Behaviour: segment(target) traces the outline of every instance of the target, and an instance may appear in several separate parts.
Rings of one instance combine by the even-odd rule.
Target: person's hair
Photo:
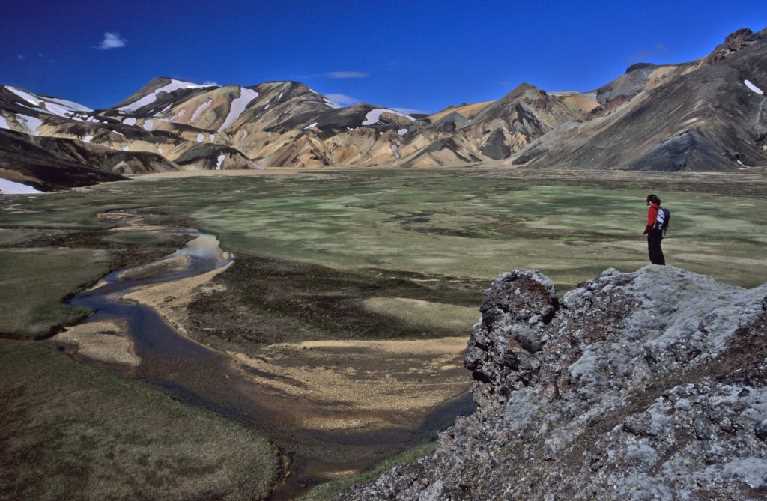
[[[652,202],[658,204],[656,205],[661,205],[661,200],[657,195],[651,194],[646,197],[646,202]]]

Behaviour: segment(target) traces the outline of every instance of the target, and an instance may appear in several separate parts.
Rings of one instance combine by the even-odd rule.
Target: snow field
[[[219,131],[224,130],[235,122],[251,102],[259,96],[258,92],[247,88],[240,88],[240,96],[232,101],[230,106],[230,110],[225,120],[219,129]]]
[[[387,113],[400,116],[405,118],[411,121],[415,121],[415,119],[409,115],[390,109],[385,109],[379,108],[377,109],[373,109],[367,113],[365,119],[362,123],[362,125],[373,125],[379,122],[380,118],[383,113]]]
[[[182,89],[203,88],[211,86],[191,83],[172,79],[171,82],[157,89],[151,93],[125,106],[118,108],[120,111],[127,112],[134,112],[141,108],[142,108],[155,102],[161,93],[168,93]]]
[[[21,183],[14,182],[0,177],[0,195],[27,194],[32,194],[43,193],[30,186]]]

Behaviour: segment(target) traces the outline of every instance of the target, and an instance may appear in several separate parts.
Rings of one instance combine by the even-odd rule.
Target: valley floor
[[[762,250],[767,242],[767,176],[757,169],[731,174],[532,171],[485,168],[431,170],[280,170],[154,175],[62,193],[0,198],[0,355],[15,363],[0,364],[5,422],[0,437],[4,489],[0,499],[46,499],[58,486],[31,488],[37,480],[67,473],[58,467],[76,456],[84,497],[153,497],[173,478],[180,499],[201,486],[233,500],[244,496],[235,486],[256,485],[262,494],[279,483],[276,498],[295,497],[316,483],[357,474],[396,452],[424,443],[457,414],[469,411],[465,395],[471,381],[461,362],[465,341],[478,312],[482,290],[497,273],[519,267],[540,268],[566,290],[609,266],[632,271],[646,262],[644,196],[656,191],[672,211],[671,237],[663,243],[670,263],[748,287],[767,281],[767,267]],[[128,269],[145,282],[125,293],[125,298],[148,306],[179,334],[179,354],[157,352],[118,319],[94,318],[59,335],[64,326],[79,323],[89,313],[61,302],[72,294],[91,286],[110,270]],[[185,265],[178,260],[161,260],[189,241],[189,227],[215,235],[235,262],[217,272],[152,284],[152,277],[170,276]],[[140,441],[145,452],[125,456],[125,463],[102,460]],[[203,444],[185,442],[200,426],[218,430]],[[227,460],[209,456],[195,464],[202,447],[230,450]],[[53,395],[74,395],[69,405],[53,398],[31,398],[44,388]],[[133,438],[106,440],[116,426]],[[206,362],[182,354],[203,348]],[[278,454],[259,437],[269,437],[287,456]],[[119,472],[129,472],[130,480],[123,484],[112,481]],[[178,426],[157,425],[170,416],[178,416]],[[131,411],[116,411],[115,394]],[[67,441],[47,440],[52,434],[72,437]],[[136,419],[132,412],[148,412],[146,420]],[[232,446],[227,439],[249,436]]]

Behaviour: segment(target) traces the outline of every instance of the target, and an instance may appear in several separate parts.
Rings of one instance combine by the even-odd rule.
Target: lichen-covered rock
[[[767,284],[748,291],[673,267],[648,266],[632,274],[609,270],[558,300],[549,279],[537,273],[517,270],[499,277],[486,292],[481,321],[474,328],[465,357],[466,367],[474,373],[477,411],[442,434],[436,453],[410,465],[398,466],[371,483],[355,487],[339,497],[346,500],[673,500],[743,500],[767,498]]]
[[[552,282],[540,273],[516,270],[499,276],[486,292],[486,298],[480,309],[481,321],[475,326],[465,354],[465,367],[471,371],[476,382],[474,386],[474,397],[480,409],[487,409],[504,403],[513,390],[526,386],[539,370],[540,364],[533,354],[541,349],[545,340],[544,328],[558,309],[559,305]]]

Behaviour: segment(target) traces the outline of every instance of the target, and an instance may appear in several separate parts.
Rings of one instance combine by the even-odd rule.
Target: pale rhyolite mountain
[[[767,31],[738,30],[704,59],[677,65],[633,64],[623,76],[592,92],[547,92],[524,83],[497,101],[455,106],[430,116],[408,114],[387,107],[362,104],[342,108],[300,82],[268,82],[246,87],[197,84],[164,77],[155,79],[114,108],[94,110],[70,101],[42,96],[10,86],[0,86],[0,129],[10,130],[0,135],[0,177],[51,189],[100,181],[97,171],[114,176],[172,169],[234,169],[273,166],[395,166],[420,167],[491,162],[502,165],[528,165],[536,167],[613,168],[665,170],[727,170],[767,164],[767,114],[763,89],[767,89]],[[51,177],[51,172],[60,164],[70,174]],[[47,170],[40,170],[41,148],[47,155]],[[73,175],[76,168],[86,169],[83,175]]]

